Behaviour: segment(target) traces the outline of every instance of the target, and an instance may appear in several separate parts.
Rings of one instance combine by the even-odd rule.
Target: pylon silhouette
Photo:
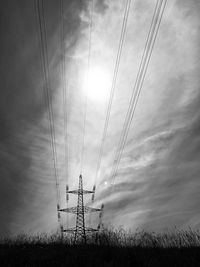
[[[82,175],[80,175],[79,178],[79,185],[78,190],[73,190],[69,191],[68,186],[67,184],[66,189],[66,198],[67,202],[69,198],[67,194],[73,194],[78,195],[78,198],[77,205],[78,206],[69,208],[61,209],[59,211],[71,213],[76,214],[76,227],[74,228],[62,229],[63,232],[74,232],[74,243],[85,243],[87,242],[86,237],[86,233],[91,232],[98,232],[100,228],[100,223],[97,229],[91,228],[86,228],[85,225],[85,213],[98,212],[100,212],[99,219],[100,217],[100,222],[101,224],[102,213],[103,209],[103,205],[99,208],[93,208],[86,206],[84,206],[84,202],[83,195],[86,194],[92,194],[92,202],[94,199],[95,190],[95,186],[94,186],[92,191],[86,190],[83,189],[83,182]]]

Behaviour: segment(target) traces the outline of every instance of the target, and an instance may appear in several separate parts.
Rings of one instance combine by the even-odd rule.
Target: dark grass
[[[120,266],[127,267],[131,266],[140,267],[158,267],[163,267],[167,266],[171,267],[200,266],[200,232],[191,230],[187,231],[175,231],[162,234],[140,232],[134,233],[126,232],[121,229],[115,231],[107,230],[103,231],[98,237],[94,236],[88,237],[88,245],[73,245],[73,239],[67,238],[62,239],[56,234],[50,236],[46,235],[30,236],[23,235],[10,239],[1,239],[0,250],[0,266],[67,266],[71,267],[78,266],[102,266]]]

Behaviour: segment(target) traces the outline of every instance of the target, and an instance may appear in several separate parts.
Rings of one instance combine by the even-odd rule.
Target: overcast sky
[[[200,2],[196,0],[168,0],[146,76],[115,181],[115,190],[110,190],[110,173],[123,125],[156,2],[151,0],[132,0],[129,15],[117,82],[99,176],[97,181],[96,206],[105,203],[104,224],[134,229],[139,228],[150,230],[162,231],[175,226],[199,228],[200,224],[199,206],[200,202],[200,184],[199,180],[200,164],[200,115],[199,110],[200,90],[199,86],[200,56]],[[5,1],[1,2],[0,17],[0,49],[1,53],[0,76],[1,82],[0,113],[0,174],[1,178],[0,195],[0,234],[12,234],[24,232],[48,232],[58,229],[56,207],[56,190],[48,122],[48,111],[44,97],[40,47],[38,37],[38,22],[33,1],[17,0]],[[61,74],[60,17],[59,0],[44,0],[44,7],[47,30],[47,41],[52,105],[55,118],[56,142],[62,207],[65,207],[65,185],[67,181],[71,189],[78,187],[78,177],[80,173],[81,148],[82,142],[85,94],[83,86],[87,63],[88,47],[90,1],[72,0],[64,1],[64,42],[66,61],[67,103],[63,105],[63,86]],[[126,1],[118,0],[94,0],[93,24],[91,38],[91,52],[90,67],[102,69],[102,77],[97,78],[97,85],[102,80],[103,74],[107,77],[108,97],[112,79]],[[85,136],[85,147],[82,172],[85,189],[92,189],[94,182],[99,150],[109,97],[99,100],[88,96]],[[64,149],[64,107],[68,114],[67,128],[69,157],[68,177],[66,179]],[[70,196],[69,206],[76,205],[76,197]],[[69,219],[69,225],[73,227],[74,219]],[[94,214],[94,228],[97,220]],[[90,198],[86,197],[85,201],[89,203]]]

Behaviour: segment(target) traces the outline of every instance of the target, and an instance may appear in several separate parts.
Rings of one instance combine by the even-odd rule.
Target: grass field
[[[21,235],[11,239],[2,239],[0,245],[0,266],[68,266],[72,267],[77,266],[117,266],[130,267],[128,266],[143,267],[161,267],[170,266],[168,267],[200,266],[200,232],[191,230],[185,231],[173,231],[162,234],[154,233],[140,232],[132,233],[120,229],[113,231],[109,230],[105,230],[100,233],[98,237],[94,236],[88,237],[87,245],[73,245],[73,239],[67,238],[61,239],[58,234],[50,235],[44,235],[33,236]]]

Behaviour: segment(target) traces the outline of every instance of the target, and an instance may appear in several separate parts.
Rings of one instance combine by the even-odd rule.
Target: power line
[[[90,66],[91,48],[91,41],[92,35],[93,19],[94,5],[93,0],[91,0],[90,15],[89,33],[89,41],[88,46],[89,44],[88,51],[87,66],[87,70],[85,78],[85,83],[87,86],[89,71]],[[87,91],[86,93],[84,107],[84,112],[83,129],[83,137],[82,142],[81,159],[81,166],[80,170],[82,174],[83,166],[83,161],[85,146],[85,140],[86,124],[87,106],[88,99],[87,95]]]
[[[105,141],[107,134],[108,125],[110,117],[110,115],[113,99],[116,86],[116,84],[121,57],[124,40],[127,24],[128,17],[130,8],[131,0],[127,0],[126,2],[123,20],[123,24],[122,25],[120,38],[118,48],[115,65],[112,82],[108,105],[107,109],[105,122],[101,142],[98,158],[96,172],[94,184],[96,185],[96,183],[99,171],[101,164],[102,157],[104,148]]]
[[[69,165],[69,151],[68,132],[67,134],[68,126],[68,108],[67,97],[66,97],[68,86],[67,87],[66,72],[66,63],[65,48],[65,44],[64,29],[65,31],[64,24],[64,5],[63,0],[60,0],[60,46],[62,58],[61,61],[61,79],[62,83],[63,99],[63,110],[64,130],[64,164],[66,184],[68,185]],[[66,212],[66,224],[68,228],[68,215]],[[66,200],[68,206],[68,201],[66,198]]]
[[[163,14],[166,1],[162,1],[159,4],[159,0],[158,0],[156,6],[154,14],[149,32],[143,55],[138,73],[134,87],[131,99],[124,124],[123,129],[118,146],[118,148],[116,152],[114,163],[111,176],[113,181],[112,184],[114,184],[114,179],[115,179],[119,164],[125,144],[131,123],[135,110],[139,96],[143,83],[146,73],[155,41]],[[161,10],[162,7],[162,12]],[[160,19],[159,17],[160,14]],[[163,3],[164,2],[164,6]]]
[[[65,144],[64,145],[65,167],[66,183],[68,183],[68,171],[69,167],[68,150],[68,139],[67,130],[68,120],[67,101],[66,95],[67,93],[67,89],[66,70],[66,64],[65,47],[64,28],[64,5],[63,0],[60,0],[60,37],[61,45],[60,43],[62,59],[61,60],[61,79],[62,83],[63,99],[63,105],[64,125],[64,140]]]
[[[56,141],[55,134],[54,117],[50,93],[50,74],[49,69],[48,54],[46,35],[46,25],[44,13],[44,4],[43,0],[35,0],[34,5],[35,3],[36,22],[37,20],[38,28],[38,35],[40,48],[40,52],[42,68],[44,80],[44,85],[43,89],[44,89],[45,102],[47,107],[49,120],[49,127],[51,143],[52,153],[53,159],[53,163],[55,179],[56,194],[57,212],[58,220],[61,230],[62,228],[60,213],[59,208],[60,210],[60,200],[59,179],[57,163],[58,162],[57,158]]]
[[[111,187],[114,185],[115,179],[124,148],[130,127],[135,111],[136,107],[143,84],[151,56],[155,42],[158,32],[167,0],[158,0],[155,8],[154,13],[149,31],[146,43],[141,61],[139,69],[135,83],[133,89],[131,98],[123,127],[122,134],[121,134],[119,143],[116,152],[113,165],[112,167],[111,178]]]

